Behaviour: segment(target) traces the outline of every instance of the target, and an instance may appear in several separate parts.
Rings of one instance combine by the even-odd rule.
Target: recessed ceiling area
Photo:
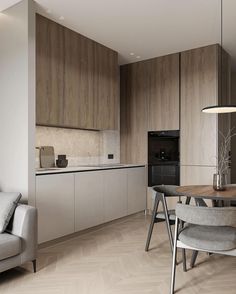
[[[58,17],[64,15],[63,25],[73,29],[88,37],[97,41],[119,52],[119,63],[123,64],[137,61],[137,57],[141,60],[202,46],[215,43],[220,43],[220,0],[180,0],[176,1],[170,0],[101,0],[97,1],[91,0],[35,0],[39,5],[39,12],[46,15],[45,10],[50,9],[51,13],[48,17],[53,18],[60,22]],[[236,0],[223,0],[223,11],[224,47],[232,56],[236,62],[236,40],[235,35],[236,19],[235,15],[236,7]]]
[[[37,6],[37,11],[41,14],[58,22],[90,38],[119,52],[119,63],[123,64],[169,54],[215,43],[220,43],[220,29],[221,21],[220,14],[221,0],[179,0],[177,1],[169,0],[72,0],[36,0]],[[236,18],[236,0],[223,0],[223,46],[229,53],[232,57],[234,67],[236,70],[236,40],[235,36]],[[9,4],[9,6],[20,1],[14,0],[0,0],[0,8]]]
[[[0,12],[1,12],[8,8],[9,7],[10,7],[18,3],[19,2],[21,1],[19,0],[0,0]]]

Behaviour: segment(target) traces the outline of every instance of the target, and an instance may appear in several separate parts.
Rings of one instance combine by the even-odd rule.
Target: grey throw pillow
[[[21,194],[19,193],[10,193],[0,192],[0,233],[3,233],[5,230],[12,216],[19,201],[21,197]]]

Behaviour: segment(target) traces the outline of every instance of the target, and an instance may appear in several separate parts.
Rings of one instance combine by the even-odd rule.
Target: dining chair
[[[165,221],[168,235],[171,249],[171,252],[173,249],[173,238],[171,229],[171,225],[175,224],[175,210],[168,210],[166,198],[171,197],[179,197],[179,201],[181,201],[180,196],[180,194],[176,192],[176,189],[180,186],[170,185],[156,185],[158,186],[153,186],[152,188],[155,194],[154,206],[153,207],[151,222],[149,226],[148,234],[146,242],[145,251],[148,251],[153,232],[154,224]],[[158,208],[161,201],[162,205],[163,211],[158,211]],[[187,201],[190,201],[190,197],[189,200]]]
[[[205,207],[188,205],[177,203],[176,208],[176,215],[175,226],[174,241],[172,265],[171,278],[170,294],[174,293],[175,282],[176,266],[177,248],[182,248],[182,250],[188,249],[198,251],[227,255],[236,256],[236,227],[232,227],[236,225],[236,207]],[[184,222],[184,227],[180,228],[180,222]]]

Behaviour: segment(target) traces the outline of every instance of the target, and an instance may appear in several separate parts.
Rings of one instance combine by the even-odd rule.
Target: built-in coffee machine
[[[161,185],[161,184],[170,185],[179,185],[180,181],[180,169],[179,136],[179,131],[178,130],[174,131],[154,131],[148,132],[148,186]]]

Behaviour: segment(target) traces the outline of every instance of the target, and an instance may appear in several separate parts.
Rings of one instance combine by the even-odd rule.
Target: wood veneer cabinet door
[[[94,81],[93,68],[94,70],[94,42],[71,30],[65,28],[65,77],[64,106],[63,125],[69,127],[76,128],[93,129],[94,127]]]
[[[36,44],[36,98],[36,123],[43,125],[53,125],[57,126],[63,124],[63,112],[64,78],[64,36],[63,27],[37,14],[36,29],[37,33]]]
[[[118,75],[118,53],[97,43],[95,45],[95,62],[94,69],[95,73],[94,86],[95,91],[94,94],[94,124],[96,129],[118,129],[118,93],[119,95],[118,82],[119,78]]]
[[[118,129],[118,117],[119,111],[118,106],[119,96],[118,81],[119,83],[118,70],[118,53],[100,44],[54,22],[42,16],[37,15],[37,50],[36,54],[37,72],[37,125],[43,125],[65,127],[87,129]]]
[[[121,161],[127,163],[136,163],[147,164],[147,105],[148,85],[150,70],[149,61],[144,61],[122,66],[120,69],[121,99],[121,119],[120,123],[121,131]]]
[[[148,100],[148,131],[174,130],[179,130],[179,54],[172,54],[169,55],[149,60],[150,66],[150,81]]]
[[[219,45],[214,45],[186,51],[181,53],[181,164],[184,165],[216,166],[217,144],[217,116],[214,114],[206,114],[201,112],[201,109],[210,105],[216,105],[218,102],[218,79],[219,75],[218,70],[218,57]]]

